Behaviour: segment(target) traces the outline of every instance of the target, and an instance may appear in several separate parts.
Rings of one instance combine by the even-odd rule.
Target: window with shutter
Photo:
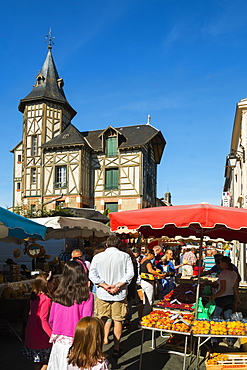
[[[105,203],[105,209],[109,209],[110,213],[113,212],[118,212],[118,203],[112,202],[108,202],[110,203]]]
[[[117,154],[117,136],[109,136],[106,140],[106,155],[109,156],[116,156]]]
[[[110,169],[106,169],[105,172],[105,190],[109,190],[118,189],[118,168],[112,168]]]

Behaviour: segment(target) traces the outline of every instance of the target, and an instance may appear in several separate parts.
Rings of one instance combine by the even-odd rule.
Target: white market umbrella
[[[67,217],[58,216],[54,217],[35,218],[36,222],[45,226],[46,226],[47,230],[45,238],[46,240],[54,238],[54,239],[71,238],[87,238],[91,236],[102,237],[106,237],[111,234],[110,227],[109,227],[102,223],[84,218],[72,217]]]

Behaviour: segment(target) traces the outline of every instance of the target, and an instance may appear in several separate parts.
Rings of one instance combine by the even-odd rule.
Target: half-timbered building
[[[59,76],[53,58],[50,43],[47,55],[41,70],[36,77],[36,81],[31,92],[25,98],[20,100],[19,109],[23,116],[23,132],[22,141],[16,145],[12,151],[14,155],[14,170],[13,205],[14,209],[18,207],[29,208],[33,213],[39,209],[54,209],[58,204],[62,204],[66,207],[83,208],[95,208],[101,212],[107,209],[111,211],[128,210],[156,206],[157,166],[160,162],[166,142],[161,132],[152,126],[149,118],[147,124],[127,126],[110,126],[97,130],[80,131],[71,123],[76,113],[66,98],[63,88],[64,82]]]

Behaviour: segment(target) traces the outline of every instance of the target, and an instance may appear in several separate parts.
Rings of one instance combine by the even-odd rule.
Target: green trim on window
[[[105,203],[105,209],[109,209],[110,213],[113,212],[118,212],[118,203],[111,202],[109,203]]]
[[[107,137],[106,142],[106,155],[109,156],[116,156],[117,154],[117,136],[109,136],[111,137]]]
[[[118,168],[106,169],[105,172],[105,190],[109,190],[118,189]]]

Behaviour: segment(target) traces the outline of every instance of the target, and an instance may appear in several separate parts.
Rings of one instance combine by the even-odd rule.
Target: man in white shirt
[[[128,254],[119,250],[120,240],[116,235],[111,235],[106,242],[106,250],[94,256],[91,265],[89,273],[89,279],[95,284],[97,288],[96,292],[97,296],[97,314],[105,323],[107,319],[112,319],[114,323],[114,346],[113,357],[118,358],[123,354],[122,350],[119,348],[119,344],[122,332],[122,323],[125,319],[127,312],[127,286],[131,281],[134,275],[134,270],[131,258]]]

